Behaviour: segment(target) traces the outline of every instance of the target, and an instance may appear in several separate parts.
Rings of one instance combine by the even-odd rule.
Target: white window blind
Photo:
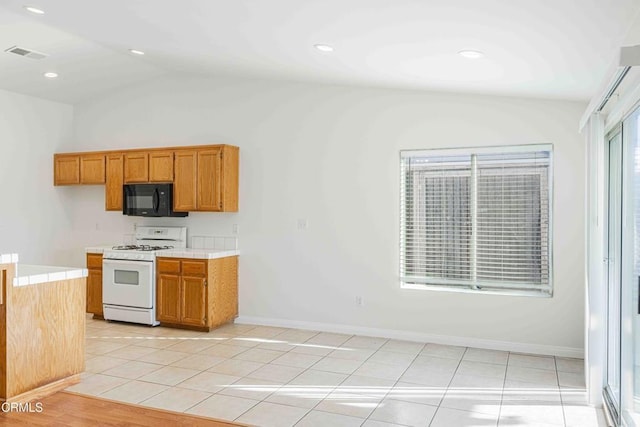
[[[547,295],[551,295],[551,213],[552,145],[487,148],[472,150],[430,150],[401,152],[401,280],[404,285],[456,287],[466,289]]]

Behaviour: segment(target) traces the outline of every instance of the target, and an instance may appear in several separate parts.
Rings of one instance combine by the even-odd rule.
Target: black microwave
[[[188,212],[173,212],[173,184],[169,183],[162,183],[160,184],[125,184],[123,187],[123,214],[131,216],[166,217],[184,217],[188,215]]]

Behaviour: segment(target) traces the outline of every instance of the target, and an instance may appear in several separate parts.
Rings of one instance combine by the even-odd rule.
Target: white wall
[[[82,260],[81,246],[115,241],[135,223],[187,224],[190,234],[231,234],[232,223],[240,224],[240,313],[246,320],[296,321],[343,325],[401,331],[409,338],[429,337],[435,340],[469,343],[473,338],[480,345],[579,355],[583,347],[584,265],[584,147],[576,128],[585,104],[581,103],[272,82],[246,79],[193,79],[167,78],[122,90],[98,101],[76,106],[75,148],[85,150],[218,143],[234,144],[241,147],[240,212],[236,214],[191,214],[187,219],[149,220],[129,218],[103,211],[103,188],[74,188],[74,223],[78,261]],[[460,147],[553,142],[555,151],[554,298],[517,297],[401,290],[398,283],[399,211],[399,149]],[[309,230],[297,230],[297,218],[308,218]],[[364,307],[355,306],[355,295],[363,296]]]
[[[71,260],[67,236],[70,225],[69,206],[67,202],[67,191],[53,187],[53,152],[66,150],[71,146],[73,113],[72,106],[0,90],[0,145],[1,149],[0,164],[0,181],[2,185],[0,217],[0,253],[19,252],[21,262],[47,264],[68,264]]]

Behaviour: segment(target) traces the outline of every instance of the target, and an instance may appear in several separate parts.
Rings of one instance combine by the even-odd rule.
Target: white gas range
[[[160,227],[138,226],[135,233],[135,245],[115,246],[111,249],[105,250],[103,256],[103,310],[105,319],[139,323],[155,326],[159,324],[156,318],[156,299],[155,260],[158,253],[163,250],[177,248],[187,248],[187,227]]]

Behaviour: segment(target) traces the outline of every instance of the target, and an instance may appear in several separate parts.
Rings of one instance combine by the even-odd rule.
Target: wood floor
[[[65,392],[59,392],[38,401],[42,403],[42,412],[0,412],[0,426],[71,426],[75,427],[92,426],[132,426],[149,427],[172,426],[209,427],[236,427],[242,425],[208,419],[196,416],[132,405]],[[37,410],[33,401],[31,405],[32,411]]]

